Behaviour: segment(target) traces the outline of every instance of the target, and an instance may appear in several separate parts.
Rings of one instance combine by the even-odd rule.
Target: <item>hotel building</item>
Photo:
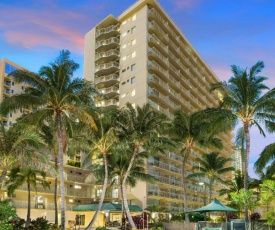
[[[134,106],[149,103],[156,109],[164,113],[172,120],[174,111],[179,108],[191,113],[200,110],[218,106],[218,95],[209,91],[211,85],[219,80],[173,21],[156,0],[139,0],[117,17],[109,15],[86,34],[84,50],[84,78],[95,83],[96,87],[106,96],[96,104],[106,110],[118,107],[122,107],[128,102]],[[167,152],[166,155],[160,155],[149,158],[147,164],[149,173],[157,178],[158,182],[154,185],[141,182],[134,188],[129,188],[134,203],[140,201],[144,207],[152,205],[162,205],[167,212],[177,212],[183,210],[181,156],[173,152]],[[189,209],[200,207],[204,202],[204,197],[208,192],[207,180],[202,177],[200,181],[188,180],[187,195]],[[232,151],[232,135],[228,133],[221,136],[224,142],[224,148],[221,154],[230,158]],[[203,153],[213,151],[213,149],[204,149],[196,147],[189,159],[188,164],[189,170],[186,175],[191,173],[191,166],[196,165],[195,158]],[[222,185],[215,183],[216,192]],[[228,179],[232,176],[228,174]]]

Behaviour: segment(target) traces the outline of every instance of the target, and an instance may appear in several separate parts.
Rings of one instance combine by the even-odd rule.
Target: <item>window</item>
[[[136,57],[136,52],[135,51],[131,53],[131,57],[133,58]]]
[[[13,87],[14,86],[14,82],[12,82]]]
[[[134,14],[131,19],[132,19],[132,21],[136,20],[136,14]]]
[[[12,73],[13,71],[17,70],[17,68],[7,63],[5,63],[5,73],[8,74]]]
[[[136,68],[136,64],[132,64],[131,67],[131,71],[134,71]]]
[[[122,61],[126,60],[126,56],[124,56],[123,58],[122,56]]]
[[[12,124],[11,120],[9,123],[10,127]]]
[[[132,46],[136,44],[136,39],[132,39],[134,40],[131,40],[131,44]]]
[[[10,113],[10,117],[12,117],[12,113]]]
[[[125,25],[126,24],[126,20],[122,22],[122,25]]]
[[[126,69],[124,69],[123,68],[122,73],[126,71]]]
[[[124,32],[122,35],[122,37],[126,36],[127,34],[127,32]]]
[[[136,108],[135,103],[133,103],[131,104],[133,108]]]
[[[80,214],[76,215],[76,225],[85,225],[85,215],[78,215]]]
[[[127,95],[125,93],[121,95],[121,98],[123,98]]]
[[[136,80],[135,77],[132,77],[131,80],[131,84],[134,84]]]
[[[133,35],[136,31],[136,27],[135,26],[131,28],[131,32]]]
[[[24,90],[24,86],[21,86],[21,89]]]
[[[116,188],[112,190],[112,198],[118,198],[118,189]]]
[[[135,89],[131,91],[131,96],[135,96]]]
[[[127,46],[125,43],[122,47],[122,49],[126,48]]]

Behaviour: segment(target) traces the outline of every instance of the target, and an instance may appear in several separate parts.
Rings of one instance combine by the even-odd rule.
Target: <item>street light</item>
[[[201,186],[203,186],[204,192],[204,207],[206,204],[206,189],[205,184],[206,183],[202,182],[197,183]]]

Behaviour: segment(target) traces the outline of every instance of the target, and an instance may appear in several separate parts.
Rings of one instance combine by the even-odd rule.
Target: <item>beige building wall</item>
[[[177,26],[156,0],[139,0],[117,17],[110,15],[102,21],[85,36],[84,64],[84,78],[94,82],[96,86],[106,97],[98,99],[97,105],[105,109],[109,109],[123,106],[128,102],[132,104],[141,106],[146,103],[150,103],[154,108],[164,113],[172,119],[174,111],[179,108],[191,113],[202,109],[218,106],[218,98],[216,94],[209,91],[211,84],[219,81],[218,79]],[[165,156],[161,155],[150,157],[148,161],[148,172],[157,178],[158,182],[153,185],[142,183],[129,191],[141,202],[143,207],[150,205],[157,204],[164,206],[166,211],[181,211],[183,207],[181,176],[182,157],[175,152],[167,152]],[[188,180],[187,185],[187,197],[190,209],[196,208],[204,204],[204,194],[209,194],[208,181],[202,177],[201,181]],[[203,149],[197,147],[192,153],[188,162],[188,169],[187,174],[191,174],[191,167],[197,165],[195,158],[206,152],[214,151],[211,149]],[[232,134],[228,133],[221,136],[225,146],[221,154],[225,156],[231,156],[232,150]],[[222,187],[221,183],[214,183],[215,191]],[[228,174],[223,178],[230,179],[232,175]],[[199,185],[199,182],[204,182],[204,186]],[[217,192],[214,192],[214,196],[218,196]]]

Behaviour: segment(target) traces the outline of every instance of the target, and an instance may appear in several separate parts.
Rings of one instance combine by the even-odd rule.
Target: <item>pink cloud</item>
[[[0,10],[0,14],[5,19],[5,23],[0,23],[0,26],[3,30],[4,37],[9,44],[19,47],[29,48],[35,48],[39,46],[51,47],[59,49],[65,48],[81,54],[83,53],[84,35],[77,31],[77,27],[72,26],[77,20],[79,24],[84,18],[82,15],[69,11],[58,9],[59,13],[53,8],[44,9],[39,11],[38,10],[20,9],[11,9]],[[9,16],[13,14],[13,18]]]

